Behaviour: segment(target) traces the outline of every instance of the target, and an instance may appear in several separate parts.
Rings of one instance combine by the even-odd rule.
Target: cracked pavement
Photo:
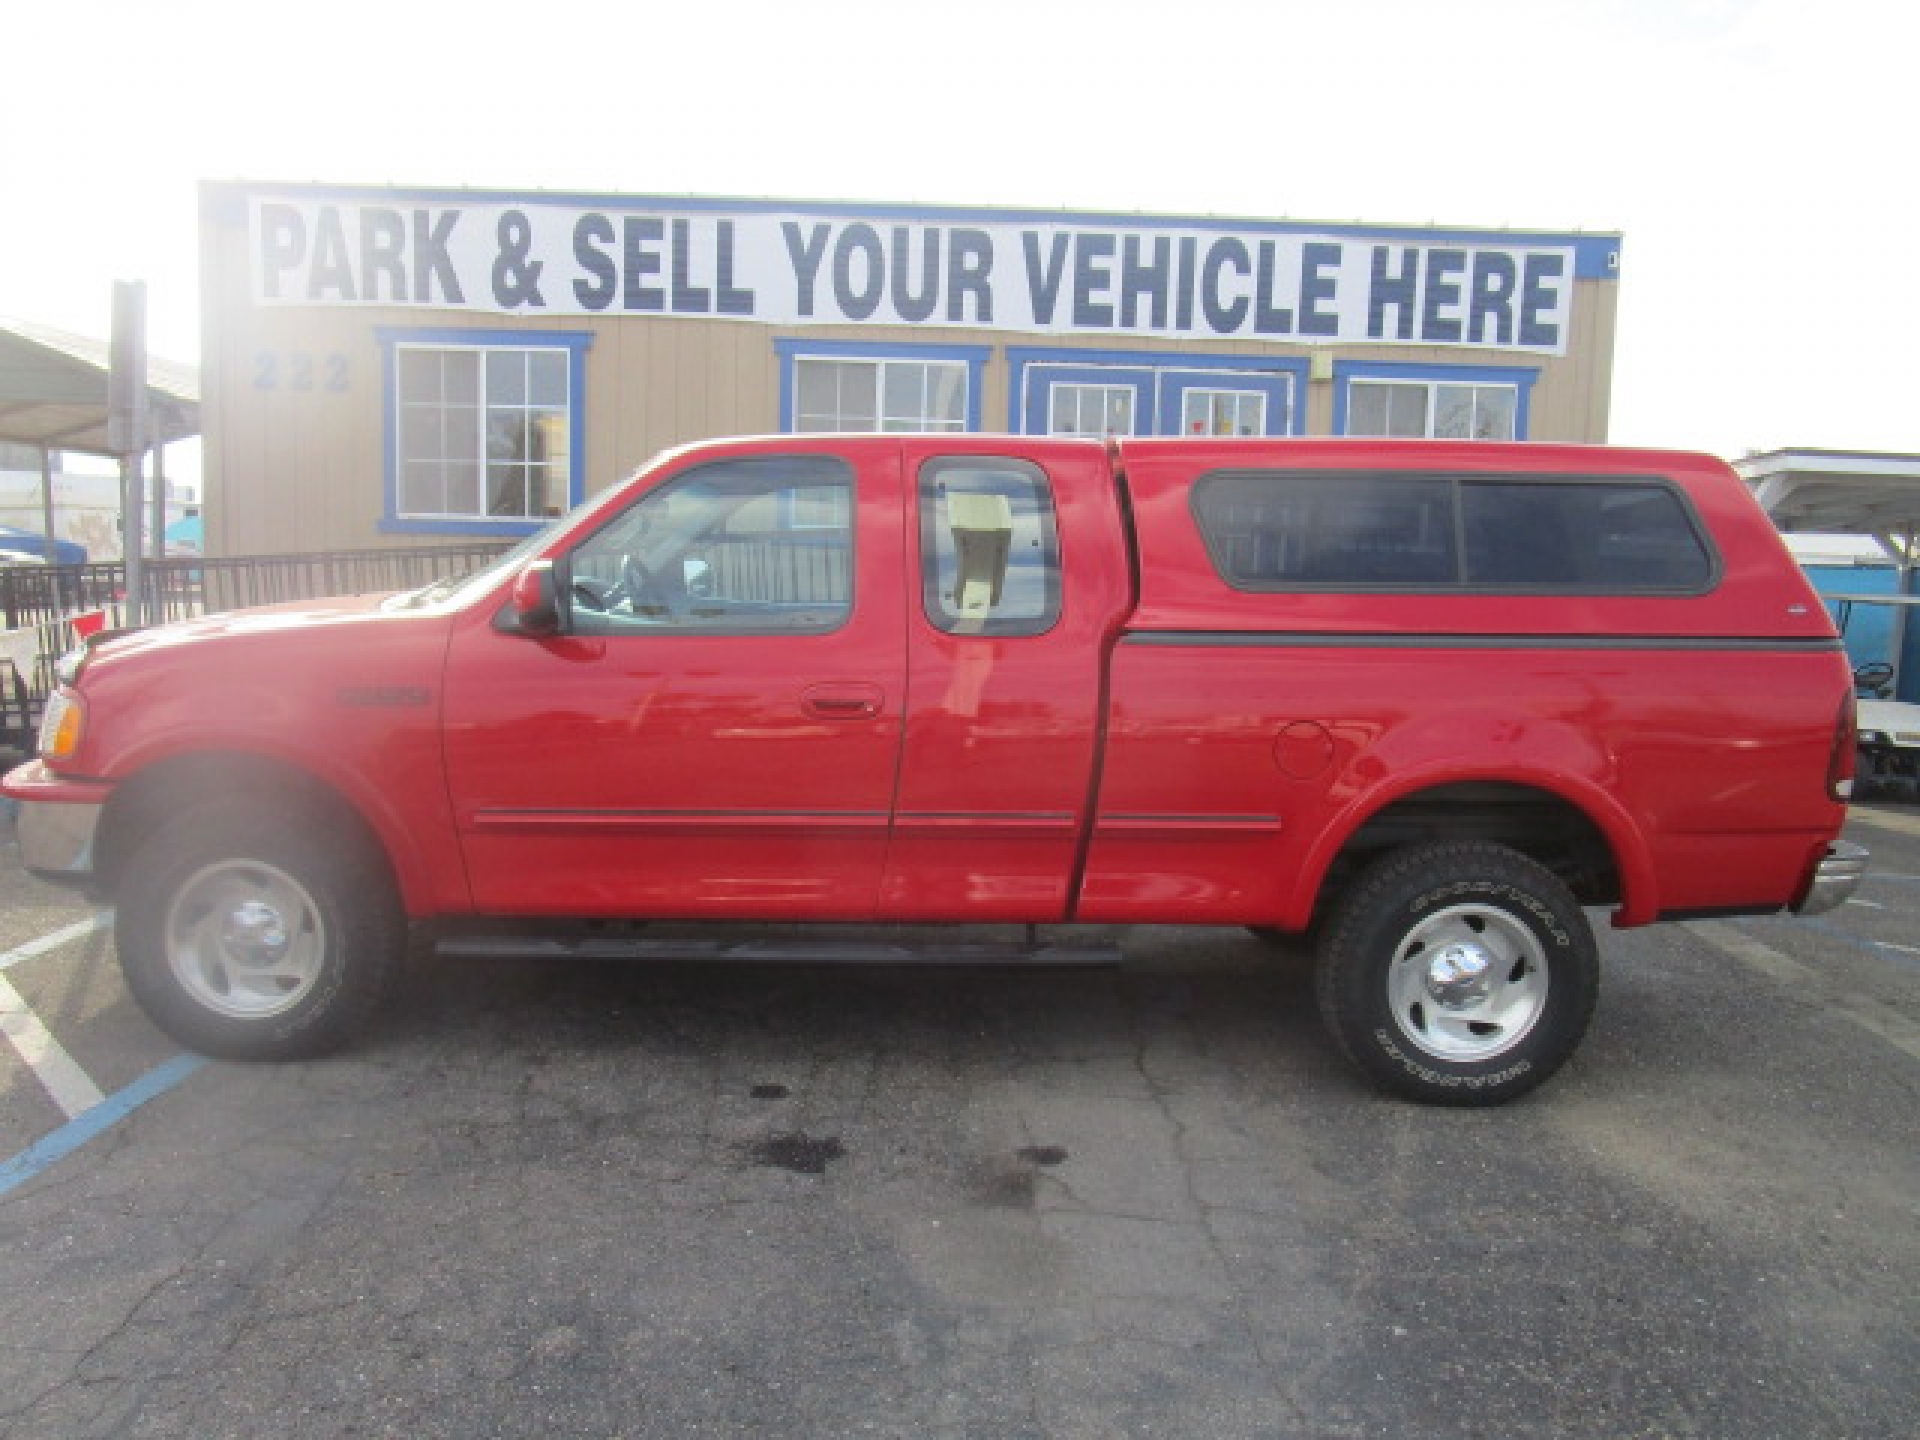
[[[1109,1437],[1867,1437],[1905,1433],[1920,1408],[1920,1062],[1853,1027],[1826,999],[1760,979],[1686,929],[1602,935],[1609,966],[1593,1033],[1568,1071],[1532,1098],[1490,1113],[1420,1110],[1368,1092],[1320,1035],[1305,964],[1234,933],[1137,932],[1120,973],[650,969],[590,962],[431,960],[359,1048],[323,1063],[209,1066],[0,1201],[0,1281],[11,1301],[0,1341],[0,1435],[24,1437],[458,1436]],[[8,972],[83,1064],[121,1083],[171,1053],[120,992],[103,935]],[[1920,1014],[1920,973],[1909,960],[1783,922],[1739,923],[1853,995]],[[73,919],[73,904],[12,875],[2,882],[9,945]],[[1863,936],[1913,934],[1920,890],[1885,883],[1846,925]],[[15,1150],[45,1129],[31,1076],[0,1068],[0,1100]],[[1878,864],[1920,877],[1920,838],[1873,832]]]

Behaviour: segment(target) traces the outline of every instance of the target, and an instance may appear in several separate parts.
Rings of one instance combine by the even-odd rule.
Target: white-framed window
[[[1049,432],[1055,434],[1105,436],[1112,435],[1128,436],[1135,433],[1134,411],[1136,387],[1129,385],[1114,386],[1060,382],[1051,385]]]
[[[395,518],[402,521],[534,520],[564,513],[570,501],[572,411],[569,350],[564,347],[403,343],[395,345]]]
[[[1300,429],[1295,397],[1306,383],[1307,360],[1216,356],[1167,352],[1095,351],[1050,347],[1009,347],[1009,428],[1019,433],[1102,436],[1206,436],[1292,434]]]
[[[1266,434],[1266,396],[1258,391],[1190,388],[1182,396],[1182,434],[1194,436],[1256,436]]]
[[[967,428],[969,367],[965,361],[947,360],[833,358],[796,355],[793,360],[794,430],[803,432],[858,431],[912,432],[931,431],[963,431]]]
[[[1360,436],[1510,440],[1516,438],[1519,391],[1515,385],[1355,378],[1349,381],[1346,434]]]

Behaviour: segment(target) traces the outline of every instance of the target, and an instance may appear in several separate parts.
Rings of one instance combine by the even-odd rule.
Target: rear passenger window
[[[1191,505],[1215,566],[1226,584],[1242,590],[1385,588],[1603,594],[1687,594],[1711,588],[1717,568],[1702,531],[1678,489],[1659,479],[1528,478],[1397,473],[1272,471],[1211,473],[1196,482]]]
[[[1037,635],[1051,628],[1060,612],[1059,552],[1051,492],[1043,471],[1028,462],[994,457],[958,457],[928,462],[920,476],[920,502],[924,609],[930,623],[946,633],[1001,636]]]

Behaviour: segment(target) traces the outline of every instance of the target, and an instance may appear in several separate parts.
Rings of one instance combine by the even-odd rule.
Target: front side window
[[[1490,440],[1516,439],[1518,389],[1513,385],[1355,379],[1349,382],[1346,433],[1353,436]]]
[[[805,635],[830,632],[845,623],[852,605],[854,491],[851,468],[836,456],[758,456],[705,465],[664,482],[599,529],[568,556],[564,569],[574,633],[609,635],[696,633]]]
[[[960,361],[897,359],[845,359],[798,356],[793,360],[794,430],[805,432],[912,432],[965,430],[968,411],[968,364]]]
[[[1061,579],[1057,531],[1050,487],[1044,472],[1029,462],[995,457],[957,457],[931,461],[923,468],[919,487],[924,611],[933,627],[951,635],[1034,636],[1051,628],[1060,612]]]
[[[569,507],[572,471],[571,356],[566,348],[402,344],[395,351],[396,480],[394,514],[401,521],[537,520],[561,514]]]

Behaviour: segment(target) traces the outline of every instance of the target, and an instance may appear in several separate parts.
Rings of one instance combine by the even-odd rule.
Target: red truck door
[[[909,648],[907,721],[881,905],[883,917],[901,920],[1045,921],[1066,919],[1094,774],[1106,657],[1130,601],[1130,581],[1122,518],[1104,448],[1088,441],[1009,441],[957,436],[909,439],[902,445],[914,584],[907,603]]]
[[[556,573],[570,579],[570,633],[546,640],[499,632],[485,614],[456,629],[448,661],[445,699],[447,772],[476,908],[483,913],[823,919],[872,919],[884,861],[905,689],[898,442],[741,446],[691,457],[556,559]]]

